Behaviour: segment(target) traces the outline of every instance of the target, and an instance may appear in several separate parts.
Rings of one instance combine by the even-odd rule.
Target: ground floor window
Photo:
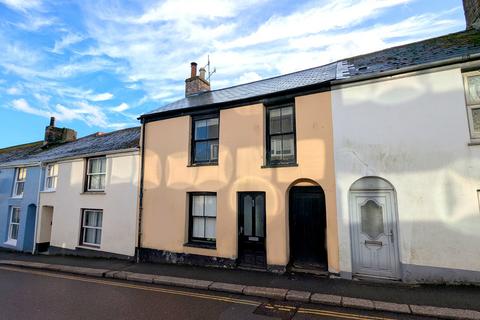
[[[81,240],[80,244],[83,245],[99,247],[101,243],[102,224],[103,212],[102,210],[92,209],[84,209],[83,212],[82,217]]]
[[[216,221],[217,201],[215,193],[190,193],[189,227],[189,242],[194,243],[201,243],[214,246],[216,241]]]
[[[15,243],[17,242],[20,224],[20,208],[16,207],[12,207],[11,210],[9,226],[8,235],[8,242]]]

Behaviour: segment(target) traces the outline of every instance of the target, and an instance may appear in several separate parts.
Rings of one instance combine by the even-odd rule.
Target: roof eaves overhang
[[[195,114],[209,113],[215,111],[249,105],[257,103],[265,103],[265,102],[275,98],[286,99],[293,98],[296,96],[322,92],[331,90],[331,80],[322,82],[314,84],[276,92],[268,94],[250,97],[243,99],[228,101],[217,103],[200,105],[191,107],[174,110],[170,110],[147,114],[141,115],[138,119],[143,123],[151,122],[176,117]]]

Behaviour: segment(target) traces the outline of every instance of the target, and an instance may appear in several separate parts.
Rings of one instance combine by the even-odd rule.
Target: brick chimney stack
[[[197,62],[191,62],[191,73],[190,78],[186,79],[185,92],[185,96],[188,97],[206,91],[210,91],[210,83],[205,79],[206,71],[204,68],[200,68],[199,76],[197,73]]]
[[[463,0],[464,9],[466,21],[466,26],[467,30],[472,29],[480,29],[480,0]]]
[[[77,136],[77,132],[75,130],[67,128],[59,128],[55,126],[55,117],[51,117],[49,125],[45,129],[44,146],[66,142],[75,141]]]

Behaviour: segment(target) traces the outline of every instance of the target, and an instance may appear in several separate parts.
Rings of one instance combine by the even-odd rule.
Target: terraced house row
[[[461,32],[347,59],[326,65],[277,77],[212,91],[202,69],[192,62],[190,76],[185,83],[185,98],[140,116],[141,127],[78,138],[72,130],[56,128],[54,121],[47,127],[44,141],[0,150],[0,246],[35,253],[107,256],[153,262],[204,265],[226,268],[250,268],[281,272],[290,270],[330,274],[349,279],[367,277],[415,282],[480,282],[480,80],[480,37],[476,14],[466,5],[468,30]]]

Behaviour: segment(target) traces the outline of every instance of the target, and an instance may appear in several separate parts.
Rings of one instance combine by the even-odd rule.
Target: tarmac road
[[[364,320],[397,319],[428,319],[419,317],[403,316],[388,313],[370,312],[340,308],[331,308],[308,304],[294,304],[283,301],[278,301],[194,290],[95,278],[10,267],[0,267],[0,320],[21,319],[46,319],[51,320],[68,319],[159,319],[163,320],[196,319],[260,320],[287,319],[301,320],[310,319],[353,319]]]

